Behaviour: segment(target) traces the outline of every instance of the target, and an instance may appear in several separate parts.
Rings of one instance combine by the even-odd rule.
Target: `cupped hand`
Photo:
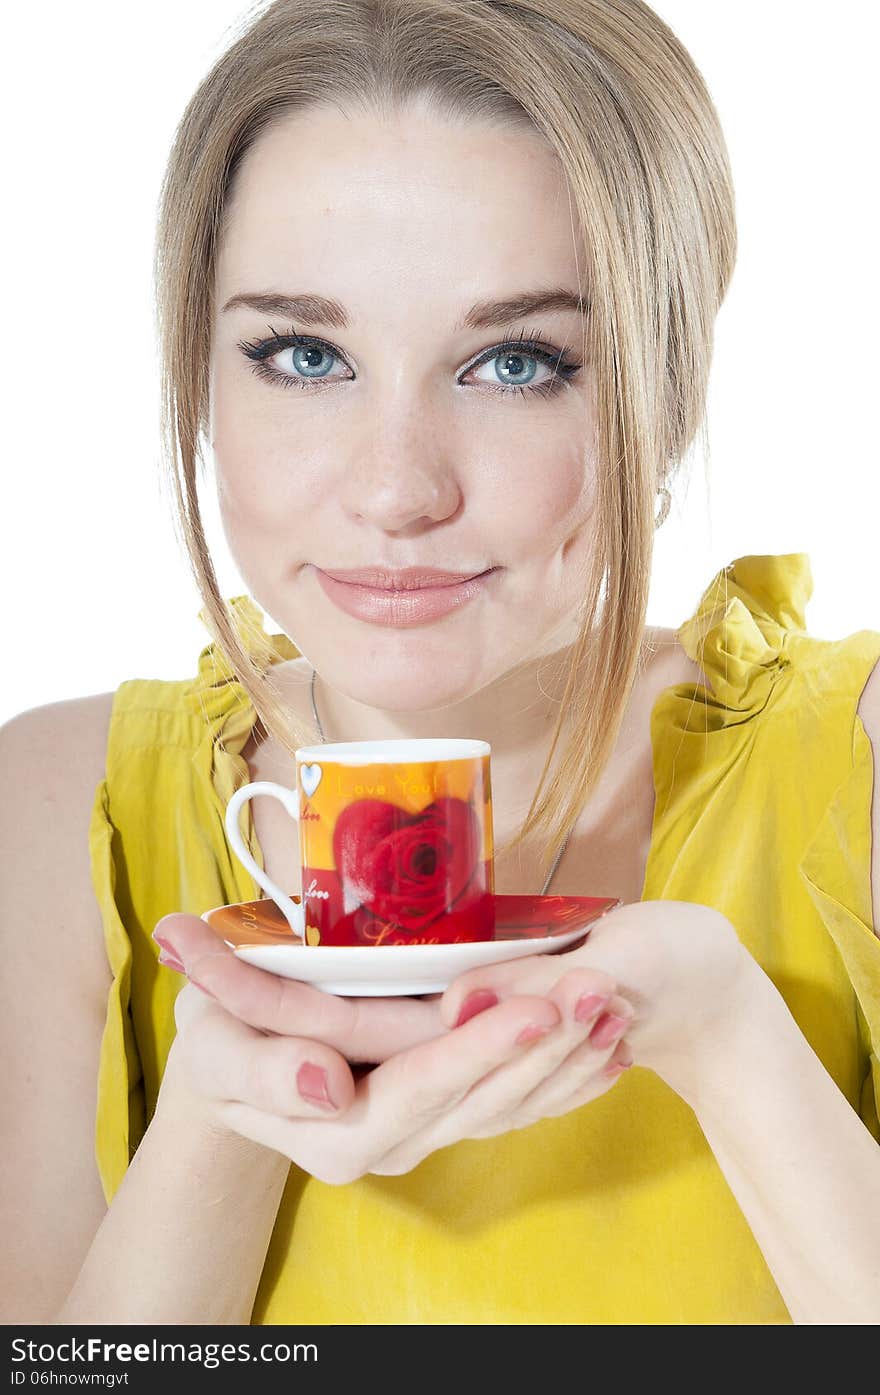
[[[197,917],[174,915],[157,924],[156,937],[193,978],[176,997],[177,1034],[168,1060],[197,1098],[209,1105],[212,1122],[282,1153],[317,1178],[338,1184],[368,1173],[395,1174],[408,1171],[429,1154],[460,1139],[486,1137],[572,1110],[605,1092],[633,1058],[620,1038],[623,1024],[609,1032],[595,1025],[606,1008],[625,1025],[633,1012],[608,974],[575,967],[541,996],[516,994],[494,1007],[481,1000],[477,1016],[471,1003],[458,1025],[444,1025],[437,1001],[339,999],[240,962]],[[357,1078],[348,1061],[374,1058],[381,1064]]]
[[[622,905],[604,914],[591,928],[588,937],[579,947],[562,953],[529,957],[474,969],[460,976],[445,992],[439,1006],[444,1023],[453,1024],[467,1001],[504,1000],[524,993],[552,996],[575,966],[611,975],[636,1012],[624,1035],[636,1064],[651,1068],[690,1101],[698,1088],[701,1058],[720,1047],[746,1016],[762,989],[765,976],[740,940],[732,923],[716,909],[695,903],[675,901],[646,901]]]
[[[160,946],[160,963],[189,978],[175,998],[176,1034],[165,1069],[184,1081],[193,1103],[214,1124],[221,1123],[222,1107],[230,1101],[246,1103],[255,1109],[286,1118],[315,1118],[344,1112],[353,1101],[359,1064],[372,1063],[449,1031],[440,1020],[437,999],[347,999],[324,993],[306,984],[276,976],[240,960],[200,917],[174,912],[158,922],[152,934]]]
[[[283,978],[242,961],[199,916],[173,912],[158,922],[152,934],[162,950],[161,961],[178,970],[233,1017],[261,1033],[322,1042],[352,1063],[378,1063],[395,1053],[444,1033],[448,1029],[439,1014],[439,993],[429,998],[347,998],[329,994],[300,981]]]
[[[345,1184],[367,1174],[396,1175],[408,1172],[430,1154],[453,1143],[510,1131],[583,1105],[607,1091],[631,1059],[619,1031],[597,1035],[593,1027],[605,1006],[626,1022],[631,1010],[607,975],[579,968],[562,978],[546,996],[517,995],[484,1010],[438,1036],[398,1052],[355,1081],[343,1058],[323,1043],[278,1036],[264,1038],[189,984],[176,997],[177,1034],[168,1061],[182,1070],[191,1092],[213,1101],[212,1123],[285,1155],[306,1172],[330,1184]],[[297,1096],[293,1071],[303,1049],[312,1064],[325,1072],[329,1099],[310,1108]]]

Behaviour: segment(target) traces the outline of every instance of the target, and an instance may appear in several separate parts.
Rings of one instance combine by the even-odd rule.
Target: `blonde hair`
[[[639,0],[279,0],[259,10],[199,84],[176,130],[161,190],[154,266],[162,391],[162,434],[181,533],[212,632],[265,727],[291,752],[315,739],[287,708],[269,670],[264,674],[242,645],[217,584],[198,505],[197,466],[207,431],[214,277],[234,175],[255,139],[275,121],[320,102],[385,114],[423,100],[443,119],[501,123],[537,132],[555,153],[569,186],[575,246],[589,311],[584,324],[583,362],[591,364],[596,382],[598,473],[593,560],[578,614],[580,626],[544,770],[527,816],[509,848],[538,831],[549,867],[608,762],[637,671],[648,600],[658,488],[669,485],[704,421],[715,317],[729,285],[736,253],[734,196],[726,148],[714,106],[692,58],[667,26]],[[547,780],[566,719],[572,727],[552,782]]]

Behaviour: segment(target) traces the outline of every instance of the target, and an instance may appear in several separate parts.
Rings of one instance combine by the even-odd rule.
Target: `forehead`
[[[478,294],[537,282],[576,284],[578,267],[566,180],[554,153],[533,129],[484,123],[454,123],[418,108],[387,116],[342,113],[334,107],[319,107],[281,119],[258,138],[236,171],[217,268],[217,296],[307,283],[352,305],[372,303],[371,295],[453,295],[457,305],[471,288]]]

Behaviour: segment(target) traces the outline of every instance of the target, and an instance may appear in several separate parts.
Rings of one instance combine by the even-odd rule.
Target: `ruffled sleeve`
[[[196,758],[211,792],[217,827],[216,842],[223,860],[223,877],[230,890],[230,900],[244,901],[260,897],[263,893],[230,848],[225,833],[225,811],[232,794],[251,778],[242,753],[258,718],[248,693],[239,681],[218,639],[200,652],[197,678],[185,700],[188,709],[199,717],[203,733]],[[231,620],[245,648],[261,673],[276,663],[297,658],[300,651],[284,633],[267,634],[263,613],[249,595],[240,595],[227,602]],[[240,813],[242,835],[258,866],[263,867],[262,853],[255,839],[251,802],[247,802]],[[208,611],[202,607],[198,616],[205,628],[212,632]]]
[[[751,555],[738,558],[720,570],[705,589],[694,612],[675,632],[684,651],[702,672],[706,683],[682,682],[661,692],[651,714],[651,734],[654,757],[655,814],[644,894],[668,894],[669,878],[681,861],[682,845],[698,835],[693,849],[701,854],[706,805],[717,804],[721,789],[728,800],[733,784],[741,788],[740,798],[753,799],[754,780],[747,779],[744,764],[747,745],[766,724],[755,720],[772,706],[771,698],[785,687],[784,679],[791,677],[793,654],[805,628],[805,608],[814,587],[809,558],[806,554]]]
[[[258,898],[261,891],[230,849],[223,819],[230,796],[251,777],[242,753],[256,720],[256,711],[218,642],[201,650],[196,677],[178,681],[132,679],[121,684],[114,695],[103,779],[95,791],[89,836],[92,882],[102,919],[105,948],[112,976],[99,1059],[95,1139],[98,1169],[108,1204],[118,1187],[151,1118],[174,1033],[174,1000],[181,985],[180,977],[157,963],[158,947],[150,935],[161,917],[175,910],[200,915],[211,907]],[[248,595],[227,602],[233,622],[260,670],[300,653],[286,636],[265,634],[261,612]],[[247,804],[247,842],[258,865],[264,865]]]
[[[678,629],[678,637],[687,655],[700,666],[712,684],[706,711],[710,729],[753,717],[766,706],[774,687],[790,664],[789,645],[792,636],[805,630],[805,608],[814,588],[809,556],[803,553],[779,555],[757,555],[741,557],[721,570],[706,589],[693,616]],[[702,714],[697,714],[704,730]]]
[[[96,1160],[105,1197],[108,1205],[118,1188],[145,1130],[145,1113],[142,1063],[135,1038],[130,1008],[131,990],[132,947],[128,932],[121,919],[116,900],[116,868],[113,851],[114,831],[109,812],[107,783],[104,779],[97,788],[90,822],[89,843],[93,885],[102,918],[105,947],[112,975],[99,1060],[96,1123]]]
[[[799,871],[817,911],[839,953],[853,987],[860,1042],[866,1064],[859,1103],[859,1114],[876,1139],[880,1142],[880,942],[873,922],[871,888],[871,806],[875,774],[872,747],[860,719],[856,716],[853,728],[852,764],[828,804],[819,826],[801,861]],[[880,658],[880,634],[874,636]]]
[[[880,942],[871,918],[871,805],[875,777],[872,747],[856,709],[880,652],[880,632],[865,629],[833,641],[808,634],[805,613],[814,585],[807,553],[741,556],[717,573],[677,635],[688,657],[701,668],[705,682],[680,684],[659,695],[650,722],[654,749],[655,817],[644,895],[695,901],[716,907],[731,919],[747,949],[775,982],[808,1040],[873,1134],[880,1140]]]

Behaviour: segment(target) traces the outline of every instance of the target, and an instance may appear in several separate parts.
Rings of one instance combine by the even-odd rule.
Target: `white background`
[[[175,126],[198,81],[227,44],[246,7],[234,0],[152,0],[148,10],[97,0],[14,7],[4,21],[7,61],[2,94],[5,168],[3,381],[6,389],[2,570],[5,669],[0,720],[42,703],[115,689],[126,677],[188,677],[209,637],[196,616],[201,603],[172,529],[168,492],[159,486],[158,379],[153,323],[151,266],[158,188]],[[803,0],[664,0],[655,7],[689,48],[717,104],[730,149],[737,193],[740,252],[731,292],[719,318],[709,412],[709,491],[698,459],[687,495],[658,534],[649,623],[679,625],[717,569],[744,553],[808,552],[816,584],[807,616],[810,631],[828,639],[880,625],[877,544],[880,516],[875,416],[877,396],[876,139],[874,5],[867,0],[841,0],[832,8]],[[224,596],[246,591],[227,552],[212,499],[205,502],[206,527]]]

